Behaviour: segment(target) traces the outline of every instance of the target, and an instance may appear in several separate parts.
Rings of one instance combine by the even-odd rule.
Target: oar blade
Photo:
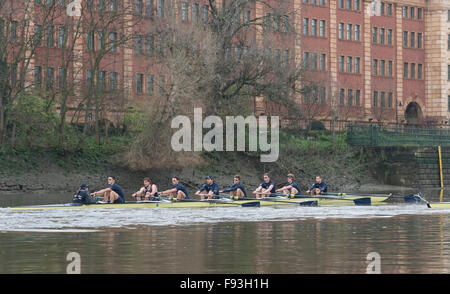
[[[310,201],[305,201],[299,202],[299,206],[306,206],[317,207],[318,205],[318,201],[316,200],[312,200]]]
[[[364,205],[369,206],[371,205],[371,198],[369,197],[365,197],[361,198],[358,198],[353,200],[355,205],[364,206]]]
[[[260,207],[260,202],[258,201],[254,201],[252,202],[247,202],[240,205],[243,207]]]

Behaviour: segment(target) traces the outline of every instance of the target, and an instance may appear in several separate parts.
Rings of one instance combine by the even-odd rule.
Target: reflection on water
[[[423,205],[407,205],[403,204],[374,207],[303,207],[281,208],[164,209],[49,211],[13,211],[4,208],[0,210],[0,273],[65,273],[67,264],[66,257],[69,252],[78,252],[81,256],[81,273],[345,273],[365,273],[368,263],[366,259],[368,252],[378,252],[381,257],[381,273],[450,273],[450,211],[437,211],[428,209]],[[0,206],[14,206],[27,204],[25,197],[31,197],[40,204],[55,203],[56,195],[47,194],[43,196],[2,197]],[[421,193],[427,200],[439,201],[439,190],[429,194]],[[444,190],[443,200],[448,202],[450,198]]]

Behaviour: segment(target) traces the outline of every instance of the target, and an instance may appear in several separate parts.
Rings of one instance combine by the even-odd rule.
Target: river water
[[[0,269],[0,273],[65,273],[70,262],[66,258],[70,252],[79,253],[81,273],[219,273],[223,274],[270,273],[276,274],[321,273],[365,273],[372,262],[368,259],[368,253],[375,252],[379,257],[378,269],[383,273],[450,273],[450,210],[432,210],[421,204],[390,203],[380,206],[289,207],[178,209],[112,209],[21,211],[12,211],[8,207],[31,204],[66,203],[71,196],[63,193],[30,194],[0,194]],[[421,194],[429,201],[438,201],[440,197],[439,191],[429,191]],[[450,201],[450,191],[445,191],[442,200]]]

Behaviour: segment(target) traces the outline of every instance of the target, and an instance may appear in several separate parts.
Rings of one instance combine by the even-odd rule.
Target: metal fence
[[[450,128],[443,127],[439,128],[414,127],[408,126],[390,126],[368,125],[349,125],[347,128],[347,142],[352,145],[362,145],[375,147],[398,146],[450,146]]]

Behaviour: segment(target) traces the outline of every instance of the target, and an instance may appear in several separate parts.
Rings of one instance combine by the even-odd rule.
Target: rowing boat
[[[155,201],[146,201],[128,202],[124,204],[109,204],[99,203],[84,205],[74,204],[70,203],[66,204],[60,204],[40,205],[13,207],[10,209],[17,210],[41,210],[64,209],[84,209],[95,208],[100,209],[121,208],[125,209],[134,208],[196,208],[219,207],[232,207],[241,206],[245,207],[264,206],[313,206],[336,205],[367,205],[380,204],[390,196],[367,196],[347,195],[345,196],[323,196],[311,197],[305,196],[300,198],[278,197],[271,197],[247,200],[232,200],[223,198],[218,200],[214,199],[210,200],[185,200],[171,201],[167,200]]]
[[[428,202],[427,204],[428,208],[437,209],[450,209],[450,202]]]

